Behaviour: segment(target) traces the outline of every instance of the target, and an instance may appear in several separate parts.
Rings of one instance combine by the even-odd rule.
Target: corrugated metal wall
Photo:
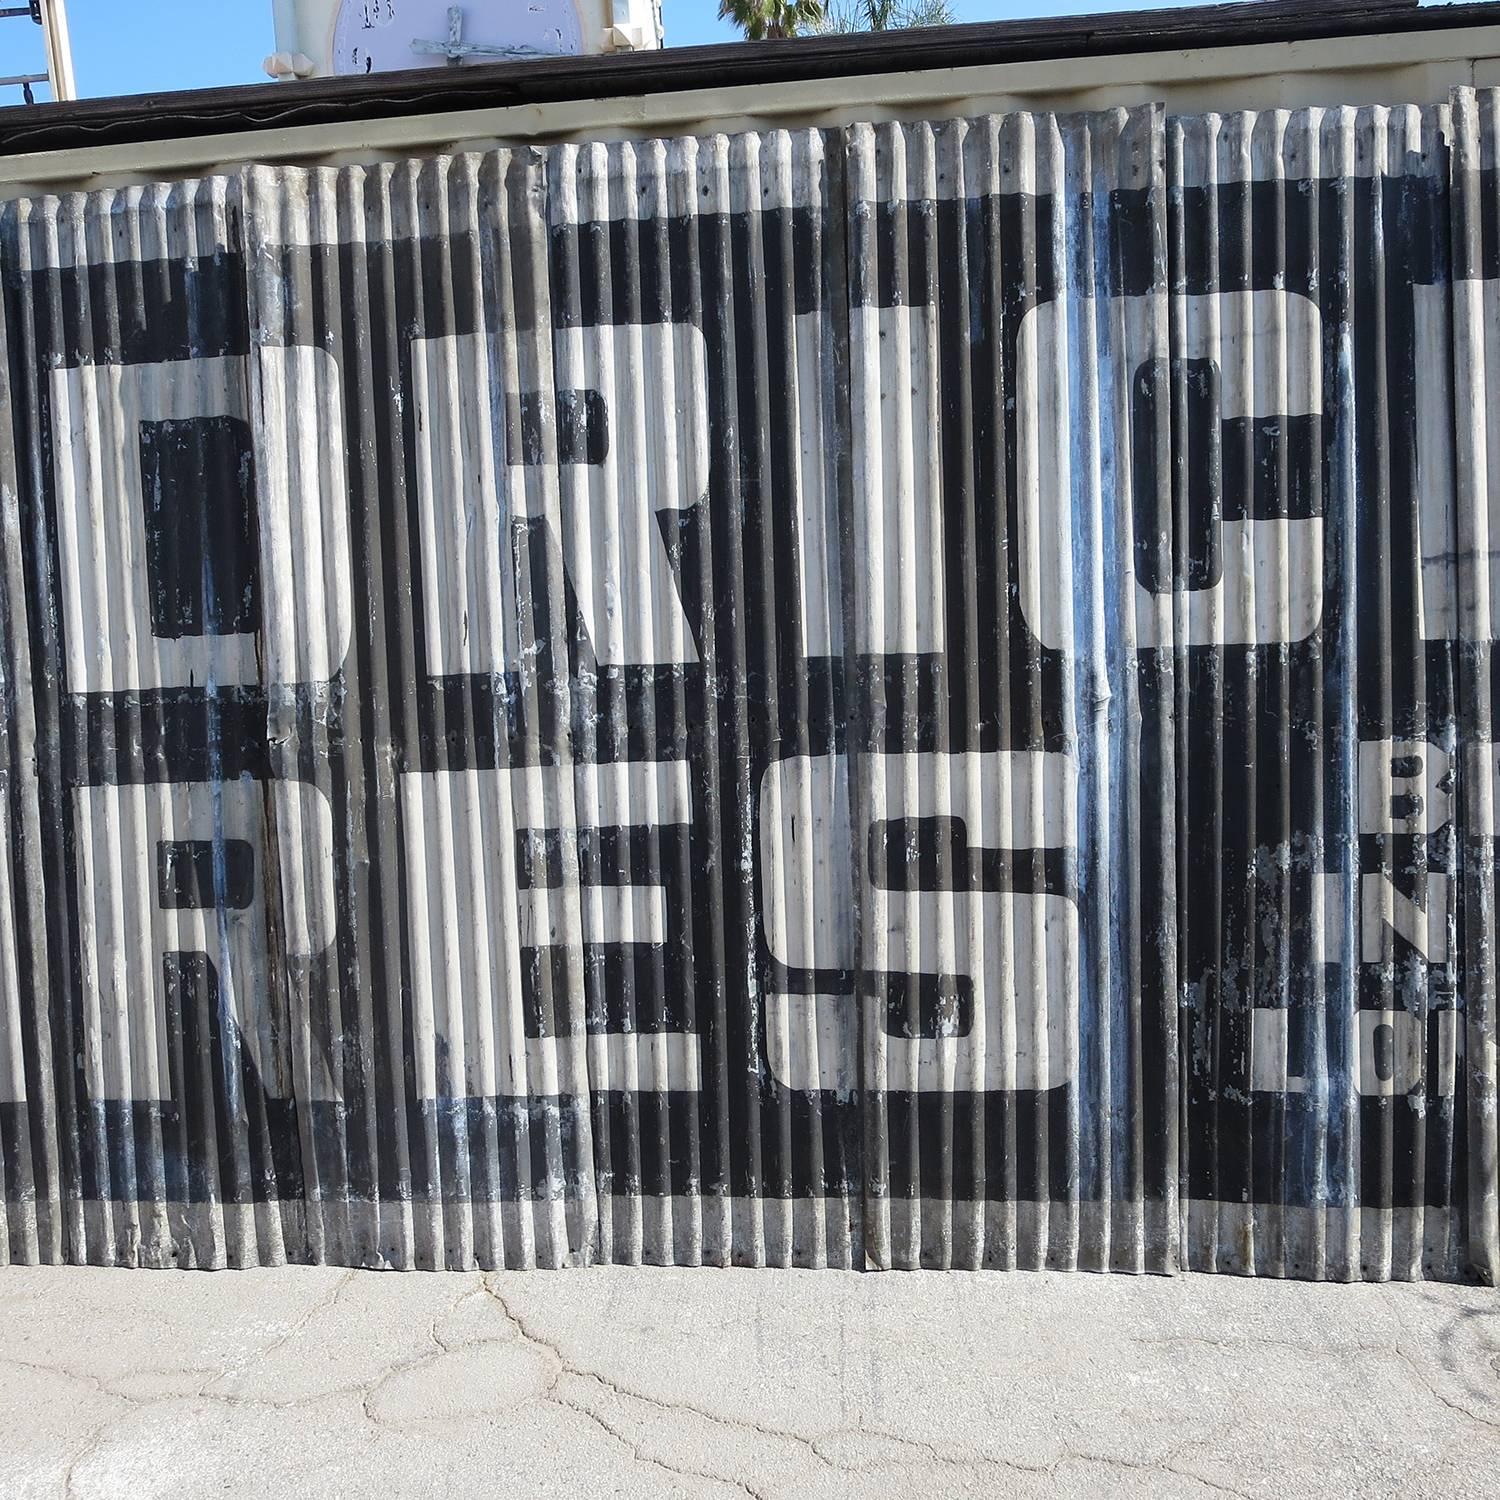
[[[1156,480],[1132,496],[1130,382],[1111,375],[1166,341],[1165,237],[1161,114],[1148,110],[1068,118],[1025,116],[852,130],[849,147],[855,613],[852,801],[869,862],[858,967],[865,1012],[867,1251],[880,1265],[1170,1267],[1177,1253],[1175,826],[1171,801],[1142,786],[1143,756],[1172,785],[1172,651],[1136,666],[1166,612],[1137,607],[1128,564],[1135,525],[1160,525]]]
[[[0,1149],[10,1258],[151,1264],[559,1265],[597,1260],[875,1266],[1045,1266],[1375,1278],[1496,1272],[1495,853],[1488,368],[1500,360],[1496,100],[1463,92],[1450,107],[1169,118],[1152,108],[512,150],[335,169],[278,169],[0,206],[0,637]]]
[[[1500,637],[1500,582],[1493,533],[1500,525],[1500,490],[1490,438],[1497,425],[1496,403],[1489,399],[1489,374],[1500,361],[1500,97],[1494,91],[1457,91],[1453,99],[1451,304],[1454,473],[1418,471],[1440,494],[1451,481],[1456,499],[1448,528],[1432,527],[1433,542],[1424,544],[1424,575],[1429,554],[1451,560],[1441,571],[1450,591],[1444,624],[1455,657],[1459,697],[1456,740],[1461,751],[1462,803],[1453,824],[1460,872],[1460,975],[1455,1007],[1464,1017],[1456,1030],[1465,1065],[1456,1070],[1467,1108],[1459,1117],[1460,1138],[1455,1186],[1465,1212],[1468,1260],[1495,1280],[1500,1273],[1500,1167],[1497,1161],[1496,866],[1499,833],[1494,675],[1500,664],[1495,644]],[[1441,379],[1435,391],[1419,378],[1418,389],[1430,398],[1444,394]]]

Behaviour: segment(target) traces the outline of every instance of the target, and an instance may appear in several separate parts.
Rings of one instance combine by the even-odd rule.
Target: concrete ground
[[[488,1276],[300,1269],[217,1274],[12,1268],[0,1272],[0,1497],[276,1497],[705,1497],[1152,1496],[1493,1496],[1500,1493],[1500,1292],[1449,1286],[1321,1286],[1190,1276],[1176,1278],[625,1269]]]

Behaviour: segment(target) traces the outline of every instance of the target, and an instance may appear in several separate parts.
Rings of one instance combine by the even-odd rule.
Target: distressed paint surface
[[[1218,1269],[1332,1278],[1495,1275],[1497,1246],[1493,921],[1496,860],[1489,367],[1500,355],[1495,98],[1461,92],[1449,107],[1167,117],[1151,108],[511,150],[336,169],[279,168],[0,206],[0,645],[0,1157],[10,1258],[219,1266],[302,1260],[431,1268],[629,1262]]]

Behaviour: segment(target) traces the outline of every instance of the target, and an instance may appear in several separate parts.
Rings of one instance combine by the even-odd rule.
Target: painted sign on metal
[[[1493,1275],[1497,1254],[1494,1010],[1495,801],[1489,364],[1500,357],[1493,97],[1460,92],[1450,107],[1168,117],[1152,108],[511,150],[337,169],[248,167],[233,176],[14,202],[0,207],[4,737],[0,741],[0,1130],[11,1257],[213,1265],[309,1258],[411,1267],[624,1261],[1230,1269],[1308,1276]]]

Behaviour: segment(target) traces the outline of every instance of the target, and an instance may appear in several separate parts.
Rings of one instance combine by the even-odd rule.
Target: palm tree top
[[[823,19],[824,8],[821,0],[721,0],[718,16],[740,28],[747,40],[755,41],[793,37],[817,30]]]

